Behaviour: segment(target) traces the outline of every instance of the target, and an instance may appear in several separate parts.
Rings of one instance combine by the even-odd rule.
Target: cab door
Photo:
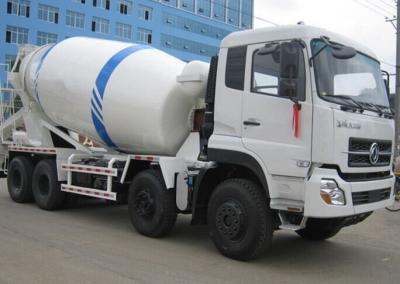
[[[271,53],[265,52],[265,44],[249,45],[246,62],[245,91],[243,97],[242,120],[242,140],[245,148],[253,152],[261,158],[270,174],[274,175],[298,177],[305,177],[311,162],[312,116],[312,108],[309,72],[306,72],[306,49],[302,49],[299,63],[298,84],[301,84],[296,93],[297,97],[291,99],[286,96],[280,96],[279,88],[281,71],[281,61],[279,53]],[[298,100],[298,112],[296,109],[294,101]],[[298,130],[296,136],[295,129],[297,124]]]

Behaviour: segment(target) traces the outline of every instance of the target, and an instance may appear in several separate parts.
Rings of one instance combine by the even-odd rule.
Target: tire
[[[63,205],[66,197],[66,193],[61,191],[61,185],[58,181],[58,177],[57,173],[56,162],[53,160],[46,159],[42,160],[37,164],[33,173],[32,186],[33,193],[35,201],[39,208],[50,211],[60,209]]]
[[[172,229],[175,224],[177,216],[176,199],[174,190],[167,190],[161,172],[157,170],[145,170],[137,175],[134,179],[129,189],[128,205],[130,218],[134,227],[139,233],[149,237],[158,238],[167,235]]]
[[[10,196],[13,201],[19,203],[25,203],[33,201],[32,186],[32,180],[33,166],[32,161],[28,158],[24,156],[18,156],[11,160],[8,170],[7,180],[8,190]]]
[[[244,261],[254,259],[263,253],[270,245],[272,241],[274,228],[273,223],[273,216],[264,192],[258,185],[251,181],[243,179],[230,179],[221,183],[213,192],[209,202],[207,216],[209,233],[210,237],[219,251],[224,255],[230,258]]]
[[[313,241],[322,241],[331,238],[337,234],[343,227],[342,223],[342,219],[338,218],[339,219],[318,219],[312,218],[307,221],[306,228],[296,231],[298,235],[305,239]]]

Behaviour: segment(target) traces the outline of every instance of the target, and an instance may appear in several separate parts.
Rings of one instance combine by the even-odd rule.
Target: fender
[[[264,173],[261,167],[254,157],[253,157],[248,154],[241,152],[237,151],[209,148],[207,157],[209,161],[215,161],[221,163],[238,165],[243,166],[248,168],[256,175],[263,187],[266,192],[268,198],[269,196],[268,187],[266,178]]]
[[[262,168],[255,158],[248,154],[239,151],[218,149],[214,148],[209,148],[207,151],[207,160],[227,165],[236,165],[247,168],[256,177],[266,193],[268,199],[270,197],[266,178]],[[220,181],[208,178],[207,177],[209,171],[218,171],[218,167],[201,170],[195,182],[192,203],[192,224],[206,224],[207,205],[208,199],[211,194],[213,189]],[[207,191],[200,193],[201,187]],[[202,186],[204,182],[206,182],[206,187]],[[223,171],[223,168],[219,169]]]

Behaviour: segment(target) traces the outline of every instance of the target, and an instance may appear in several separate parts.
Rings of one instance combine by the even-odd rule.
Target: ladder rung
[[[96,189],[83,187],[71,185],[63,184],[61,186],[61,191],[77,194],[82,195],[98,198],[111,200],[116,201],[116,193],[114,192],[110,192]]]
[[[100,167],[76,164],[62,164],[61,166],[62,170],[72,172],[79,172],[84,173],[101,175],[112,176],[117,176],[118,174],[117,169],[113,168]]]

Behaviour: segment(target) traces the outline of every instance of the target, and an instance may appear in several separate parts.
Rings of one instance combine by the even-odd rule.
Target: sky
[[[394,0],[255,0],[255,17],[257,17],[268,20],[280,25],[295,24],[302,20],[307,25],[311,25],[327,29],[351,38],[369,47],[378,56],[379,60],[394,65],[396,56],[396,30],[391,24],[385,21],[385,15],[389,17],[396,13]],[[272,26],[272,25],[260,20],[255,19],[254,24],[255,28],[261,27]],[[386,70],[392,73],[395,71],[393,66],[382,63],[382,69]],[[391,83],[392,91],[394,91],[394,77],[391,77]]]

